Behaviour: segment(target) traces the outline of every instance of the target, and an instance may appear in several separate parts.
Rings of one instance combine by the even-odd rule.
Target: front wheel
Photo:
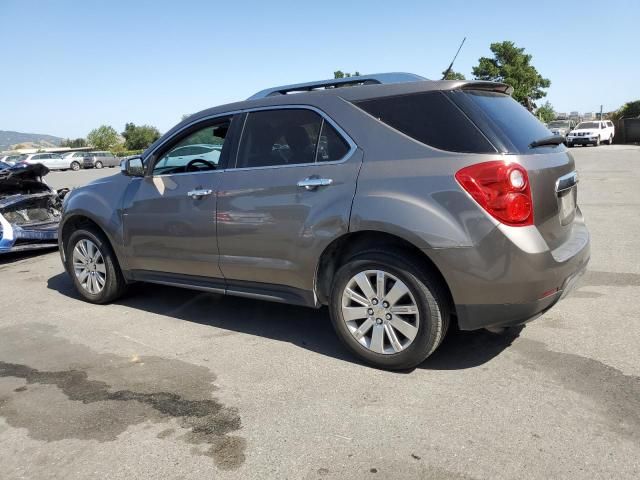
[[[370,250],[353,257],[338,270],[332,288],[330,299],[331,318],[336,332],[345,345],[357,356],[373,366],[389,369],[405,369],[414,367],[421,363],[438,347],[445,335],[449,321],[449,310],[446,293],[434,276],[417,268],[404,255]]]
[[[600,146],[601,141],[599,136],[598,138],[597,136],[596,143],[595,141],[594,146],[598,147],[599,146]]]
[[[96,169],[102,169],[103,167],[103,163],[99,161],[97,161],[94,166],[95,166]]]
[[[613,143],[613,135],[611,135],[606,143],[608,144],[606,145],[612,145]]]
[[[120,270],[116,257],[108,241],[102,232],[89,228],[81,228],[72,233],[64,246],[68,271],[78,292],[89,302],[101,304],[114,300],[124,292],[125,286],[125,281]]]
[[[77,171],[80,170],[80,165],[77,161],[73,161],[70,166],[73,171]]]

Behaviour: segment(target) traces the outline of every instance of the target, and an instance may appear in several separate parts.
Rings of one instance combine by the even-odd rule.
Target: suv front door
[[[161,146],[147,161],[145,178],[133,178],[125,196],[123,212],[124,240],[129,266],[136,279],[173,282],[202,283],[203,287],[217,287],[223,291],[224,284],[218,263],[218,250],[216,238],[216,196],[226,156],[232,147],[230,135],[234,123],[231,116],[202,122]],[[193,144],[210,144],[220,149],[222,153],[215,161],[205,158],[191,157],[187,160],[179,159],[171,152]]]
[[[221,270],[227,280],[227,289],[266,295],[296,303],[308,303],[320,254],[331,241],[348,231],[350,210],[355,192],[357,175],[362,159],[362,153],[331,120],[308,108],[283,108],[249,112],[245,119],[235,165],[223,173],[218,200],[218,238]],[[287,286],[276,294],[268,284]],[[282,294],[286,289],[288,297]]]

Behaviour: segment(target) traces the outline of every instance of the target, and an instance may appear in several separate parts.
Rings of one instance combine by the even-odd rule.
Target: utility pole
[[[600,118],[598,119],[602,120],[603,118],[603,105],[600,105]]]

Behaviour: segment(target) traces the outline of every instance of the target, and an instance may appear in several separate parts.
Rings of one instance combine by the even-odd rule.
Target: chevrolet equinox
[[[589,234],[576,202],[578,179],[573,159],[563,142],[511,97],[512,89],[505,84],[476,81],[430,81],[412,74],[390,73],[270,88],[257,93],[248,100],[204,110],[183,120],[137,157],[126,159],[117,175],[100,179],[67,194],[58,233],[62,262],[80,294],[90,302],[102,304],[117,299],[129,283],[140,281],[315,307],[327,305],[336,334],[355,355],[375,366],[391,369],[410,368],[422,362],[439,346],[451,321],[463,330],[494,329],[525,323],[547,311],[569,291],[589,261]]]

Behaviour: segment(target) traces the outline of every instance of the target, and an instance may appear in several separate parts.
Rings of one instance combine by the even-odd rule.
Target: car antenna
[[[447,76],[451,71],[453,67],[453,65],[462,47],[466,40],[466,37],[464,37],[458,49],[449,66],[444,73],[442,80],[445,80]]]

